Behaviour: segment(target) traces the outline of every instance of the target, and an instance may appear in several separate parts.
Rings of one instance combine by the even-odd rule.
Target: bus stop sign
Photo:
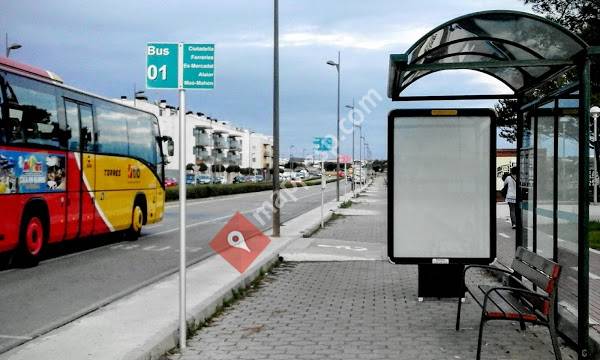
[[[174,43],[148,43],[146,49],[146,88],[151,89],[177,89],[179,76],[178,67],[178,44]]]

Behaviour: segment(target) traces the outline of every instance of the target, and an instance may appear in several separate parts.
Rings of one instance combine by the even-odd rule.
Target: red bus
[[[119,231],[128,232],[132,239],[137,238],[143,225],[160,221],[164,212],[164,173],[165,155],[162,149],[162,141],[168,141],[172,149],[172,140],[161,137],[158,120],[153,114],[133,108],[63,85],[62,80],[52,73],[0,57],[0,216],[0,255],[27,265],[36,265],[47,244]]]

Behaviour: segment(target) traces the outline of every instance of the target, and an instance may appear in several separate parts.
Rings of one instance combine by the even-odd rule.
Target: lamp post
[[[593,201],[594,205],[597,205],[598,179],[598,163],[597,165],[598,142],[597,135],[598,137],[597,126],[597,120],[600,115],[600,107],[594,105],[590,110],[590,114],[593,119],[593,128],[594,154],[595,152],[594,161],[594,166],[593,197]]]
[[[143,95],[145,92],[146,91],[142,90],[137,91],[136,89],[136,85],[134,83],[134,91],[133,102],[133,106],[136,107],[136,101],[139,95]]]
[[[363,141],[362,132],[362,125],[356,125],[356,126],[359,130],[359,165],[358,163],[359,171],[359,184],[363,183],[362,182],[362,139]]]
[[[336,147],[336,198],[339,203],[340,188],[339,190],[339,175],[340,171],[339,158],[339,146],[340,138],[339,134],[340,112],[340,53],[338,50],[338,59],[337,63],[331,60],[327,61],[327,64],[336,68],[338,77],[337,82],[337,124]]]
[[[351,188],[354,196],[355,183],[355,179],[356,173],[354,163],[355,165],[355,126],[356,128],[355,121],[355,108],[354,97],[352,100],[352,105],[345,105],[345,107],[351,109],[352,111],[352,168],[353,172]]]
[[[252,161],[251,152],[251,135],[256,132],[248,129],[249,134],[248,135],[248,168],[252,168],[252,166],[251,159]]]
[[[9,34],[5,33],[5,53],[7,58],[9,57],[10,53],[11,50],[15,50],[20,48],[23,46],[17,43],[14,43],[9,46],[8,41],[8,35]]]
[[[290,172],[294,171],[293,170],[293,164],[292,160],[293,154],[293,149],[295,149],[295,145],[291,144],[289,148],[289,159],[288,163],[290,168]]]
[[[274,35],[273,39],[274,43],[273,52],[273,122],[273,201],[272,237],[280,237],[280,209],[279,192],[280,188],[279,181],[279,15],[278,17],[279,11],[278,0],[274,0]]]

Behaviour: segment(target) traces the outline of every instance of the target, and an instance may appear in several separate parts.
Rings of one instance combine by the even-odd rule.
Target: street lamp
[[[293,154],[293,149],[295,149],[295,145],[291,144],[289,148],[289,153],[290,155],[288,163],[290,168],[290,173],[293,169],[293,164],[292,160]]]
[[[11,50],[15,50],[20,48],[23,46],[17,43],[14,43],[9,46],[8,43],[8,35],[9,34],[5,33],[5,49],[6,57],[8,58]]]
[[[354,113],[355,109],[354,99],[353,97],[352,104],[353,105],[345,105],[345,107],[352,110],[352,168],[353,174],[351,187],[354,195],[354,191],[355,187],[354,186],[355,182],[354,180],[356,175],[355,162],[355,111]]]
[[[598,142],[597,135],[598,137],[597,126],[597,120],[600,115],[600,107],[594,105],[590,110],[590,114],[593,119],[593,131],[594,151],[596,156],[594,156],[594,176],[593,201],[594,205],[597,205],[598,177],[598,163],[597,165]]]
[[[338,78],[337,85],[337,126],[336,149],[336,198],[339,203],[339,174],[340,170],[339,159],[339,146],[340,138],[339,134],[340,112],[340,53],[338,50],[338,59],[337,63],[330,60],[326,63],[331,66],[335,66],[337,71]]]
[[[140,96],[142,95],[146,92],[143,90],[136,90],[136,86],[134,83],[134,91],[133,102],[133,106],[136,107],[136,101],[139,96],[140,99],[144,97]]]
[[[248,168],[252,168],[252,167],[251,158],[252,160],[251,153],[251,135],[256,132],[248,129]]]

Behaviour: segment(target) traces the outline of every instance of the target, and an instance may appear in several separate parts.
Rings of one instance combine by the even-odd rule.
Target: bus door
[[[94,149],[95,133],[92,109],[91,105],[65,99],[65,104],[67,125],[70,130],[70,137],[68,141],[69,157],[71,161],[69,163],[73,168],[67,170],[71,186],[68,191],[67,224],[67,238],[84,237],[92,235],[95,218],[95,208],[94,199],[92,195],[95,184],[95,158]]]

